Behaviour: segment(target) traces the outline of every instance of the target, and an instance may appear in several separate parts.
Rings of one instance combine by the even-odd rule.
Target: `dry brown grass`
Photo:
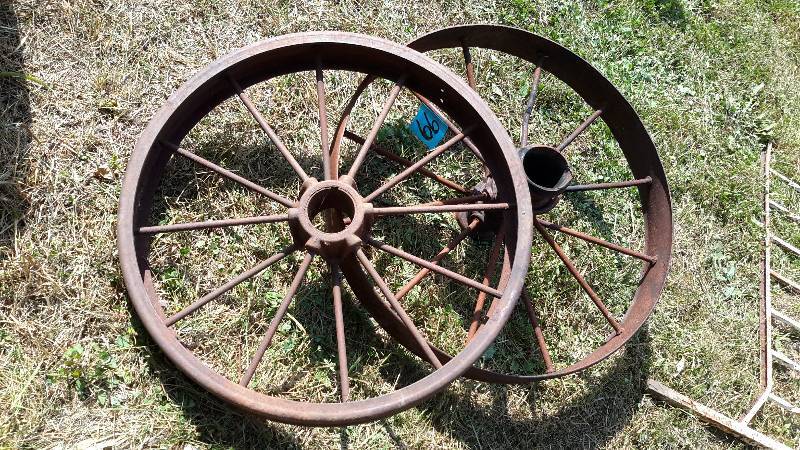
[[[701,1],[515,2],[357,3],[169,2],[77,1],[69,2],[0,2],[0,71],[16,74],[0,76],[0,406],[0,447],[65,447],[86,440],[115,439],[120,448],[152,446],[362,448],[694,447],[725,448],[741,446],[682,412],[655,403],[643,393],[643,379],[652,376],[734,417],[744,410],[757,392],[758,271],[760,232],[751,220],[760,214],[759,154],[765,140],[775,140],[778,168],[800,179],[800,8],[793,0],[705,2]],[[372,34],[404,42],[441,25],[496,21],[525,27],[560,41],[597,65],[630,99],[657,142],[672,187],[676,232],[672,271],[662,301],[648,326],[618,356],[580,375],[527,386],[504,387],[461,381],[421,406],[376,423],[339,429],[315,429],[260,422],[242,415],[199,390],[166,361],[133,316],[117,265],[114,230],[120,181],[135,138],[165,98],[197,70],[219,55],[267,36],[312,29],[336,29]],[[247,236],[231,233],[204,235],[188,257],[192,262],[212,254],[218,266],[206,271],[174,263],[189,237],[171,236],[158,242],[163,252],[161,290],[183,302],[256,260],[232,262],[214,248],[266,251],[286,239],[265,225]],[[176,220],[219,217],[227,211],[246,212],[269,206],[206,175],[195,176],[188,166],[174,168],[176,176],[165,217]],[[233,105],[191,137],[198,146],[232,164],[253,160],[255,172],[270,166],[248,117]],[[510,130],[518,129],[520,94],[529,68],[479,53],[481,92]],[[288,351],[310,356],[308,360],[290,362],[258,382],[265,386],[304,370],[297,396],[335,399],[334,380],[310,375],[330,370],[336,359],[292,325],[297,341]],[[295,146],[315,149],[313,107],[314,93],[276,80],[274,91],[292,93],[281,110],[269,112]],[[595,342],[574,331],[589,311],[548,304],[554,356],[565,361],[588,351]],[[556,83],[549,83],[535,127],[546,141],[561,136],[586,114]],[[602,265],[602,256],[574,243],[569,249],[591,272],[593,283],[622,312],[631,267]],[[233,295],[264,315],[283,281],[277,274],[295,266],[290,262]],[[799,420],[772,408],[756,420],[756,426],[800,446]],[[580,297],[566,275],[545,264],[531,275],[553,280],[535,292],[565,302]],[[625,198],[594,199],[609,208],[608,219],[625,225],[611,236],[624,243],[637,233]],[[419,361],[390,346],[380,333],[362,351],[374,348],[392,356],[390,370],[426,371]],[[445,320],[424,322],[439,345],[456,347],[458,322],[443,309]],[[234,347],[240,336],[259,334],[232,315],[221,315],[217,338]],[[516,323],[511,323],[492,364],[513,366]],[[594,129],[577,147],[598,152],[609,139],[600,128]],[[362,374],[361,387],[391,388],[384,375],[374,368]],[[345,102],[355,80],[341,79],[330,110]],[[786,397],[798,401],[799,381],[780,371]],[[298,322],[309,331],[323,327],[324,317],[297,314]],[[225,301],[194,319],[198,329],[210,323],[209,314],[228,312]],[[608,178],[623,174],[613,157],[595,170]],[[799,261],[781,255],[779,266],[800,280]],[[399,281],[413,273],[412,267],[385,260]],[[227,358],[210,345],[205,354],[211,364],[224,364]],[[445,238],[453,223],[421,223]],[[797,298],[781,296],[780,303],[800,317]],[[458,175],[458,159],[443,160],[437,168]],[[800,209],[800,198],[788,191],[779,193],[784,203]],[[796,349],[797,336],[779,334],[781,348]],[[303,295],[315,302],[326,294],[310,283]],[[412,313],[423,319],[426,307],[409,296]],[[394,119],[415,108],[411,99],[402,100]],[[368,330],[370,322],[353,311],[352,324]],[[800,244],[798,228],[780,224],[789,237]],[[284,174],[274,172],[268,180],[280,189]],[[191,195],[180,194],[178,180],[192,185]],[[379,89],[365,101],[374,108],[381,96]],[[439,297],[438,285],[429,282],[424,291]],[[168,273],[171,266],[182,268],[171,285]],[[375,162],[369,169],[382,174],[388,169]],[[582,154],[575,151],[573,163],[582,168]],[[455,57],[446,53],[436,56],[447,63]],[[27,81],[16,73],[35,75]]]

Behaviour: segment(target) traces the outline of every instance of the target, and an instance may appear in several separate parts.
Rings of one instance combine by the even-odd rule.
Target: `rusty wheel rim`
[[[217,60],[179,88],[156,114],[139,139],[129,161],[121,194],[117,234],[120,261],[126,286],[136,313],[154,341],[180,370],[212,394],[248,412],[281,422],[311,425],[345,425],[377,419],[408,408],[428,398],[471,367],[498,334],[517,301],[529,259],[531,212],[524,179],[510,140],[488,107],[454,74],[423,55],[388,41],[350,33],[314,32],[283,36],[253,44]],[[488,167],[506,175],[493,202],[482,196],[423,205],[379,208],[369,202],[381,192],[363,195],[354,187],[358,169],[371,145],[363,145],[347,175],[338,176],[338,159],[334,165],[327,151],[320,152],[325,180],[316,181],[304,171],[247,96],[246,88],[276,76],[301,71],[317,72],[322,149],[327,147],[324,71],[331,69],[368,73],[397,83],[384,109],[391,107],[392,98],[404,87],[437,99],[435,103],[461,124],[467,124],[470,139],[481,148],[480,156]],[[370,223],[386,215],[476,210],[498,211],[509,226],[509,242],[516,243],[508,253],[513,263],[502,288],[494,289],[446,269],[430,267],[434,271],[497,297],[498,312],[465,349],[442,366],[361,248],[363,244],[424,266],[426,262],[388,244],[376,241],[369,235]],[[344,277],[367,311],[388,316],[397,322],[419,347],[421,355],[437,369],[418,381],[389,393],[362,400],[349,401],[346,364],[339,366],[341,403],[302,402],[264,394],[247,387],[310,264],[317,255],[328,263],[332,280],[331,295],[335,314],[338,351],[343,351],[341,283]],[[148,262],[151,238],[155,234],[272,222],[288,222],[295,243],[176,313],[167,316],[160,303]],[[209,367],[179,341],[172,326],[239,283],[300,248],[306,254],[255,355],[237,383]],[[224,100],[237,95],[304,184],[296,199],[289,199],[225,169],[180,146],[182,140],[197,123]],[[155,193],[169,159],[182,157],[287,207],[285,214],[168,225],[148,225]],[[329,224],[321,231],[310,221],[320,210],[333,207],[340,217],[327,217]],[[388,301],[389,306],[379,298],[371,279]],[[385,111],[376,121],[375,132],[385,116]],[[338,146],[341,136],[335,136],[331,146]],[[401,182],[404,177],[394,177],[388,184]]]
[[[531,225],[566,268],[608,322],[611,333],[604,343],[579,360],[561,367],[555,367],[548,350],[546,335],[540,323],[535,302],[523,288],[518,314],[523,314],[530,325],[531,341],[545,369],[540,373],[501,373],[477,367],[472,368],[463,375],[476,380],[498,383],[524,383],[563,376],[583,370],[609,357],[635,335],[653,311],[663,288],[668,270],[672,241],[672,224],[671,205],[667,181],[655,145],[635,111],[620,92],[590,64],[572,52],[550,40],[516,28],[492,25],[464,25],[437,30],[414,40],[408,46],[423,53],[448,48],[462,49],[467,82],[475,90],[476,82],[470,48],[493,50],[525,60],[535,65],[531,91],[522,110],[523,122],[519,135],[520,157],[524,162],[528,155],[560,154],[593,123],[600,118],[608,126],[624,155],[634,179],[629,181],[597,183],[569,183],[571,175],[567,166],[563,177],[552,186],[541,187],[528,177],[535,217]],[[645,225],[644,250],[636,251],[537,217],[552,210],[561,196],[574,192],[625,188],[638,189]],[[616,319],[566,253],[552,237],[552,230],[642,261],[642,278],[624,317]],[[579,95],[595,111],[556,145],[528,145],[528,122],[535,104],[537,88],[543,72],[553,75]],[[480,321],[497,313],[495,302],[486,303],[486,296],[481,293],[476,301],[475,314],[469,329],[470,337],[481,327]],[[388,317],[375,312],[376,316],[386,318],[381,324],[396,339],[415,353],[421,350],[404,329]],[[495,235],[495,244],[490,257],[498,259],[503,231]],[[350,136],[345,119],[339,126],[338,134]],[[434,351],[441,360],[447,360],[450,356],[434,347]],[[364,90],[371,80],[366,77],[359,89]],[[509,266],[508,255],[503,255],[505,271]],[[423,103],[429,101],[423,96],[418,96]]]

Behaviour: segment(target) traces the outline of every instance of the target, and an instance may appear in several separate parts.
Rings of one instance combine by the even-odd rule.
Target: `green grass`
[[[510,2],[357,3],[169,2],[6,2],[0,6],[0,403],[0,447],[44,447],[115,438],[120,446],[423,448],[639,447],[741,448],[741,444],[644,395],[643,382],[649,376],[733,417],[741,415],[758,393],[758,284],[761,249],[761,153],[767,141],[774,142],[775,168],[800,180],[800,8],[794,0],[736,1],[632,0]],[[474,22],[510,24],[542,34],[577,52],[604,73],[633,104],[655,141],[670,182],[676,231],[671,274],[654,316],[622,353],[580,375],[524,386],[495,386],[461,380],[421,406],[372,424],[334,429],[313,429],[263,422],[240,414],[195,386],[166,360],[134,317],[118,268],[114,230],[121,177],[137,136],[168,94],[214,58],[259,39],[289,32],[328,29],[362,32],[404,42],[440,26]],[[253,385],[276,395],[323,402],[337,399],[332,316],[322,264],[315,263],[268,357],[272,370],[258,372]],[[155,241],[153,267],[168,311],[174,311],[290,242],[281,226],[267,225],[225,231],[163,236]],[[300,260],[289,258],[178,325],[179,337],[215,369],[236,379],[263,332]],[[538,242],[528,284],[532,297],[542,300],[543,323],[553,357],[562,365],[581,357],[602,341],[607,328],[571,279]],[[185,141],[200,153],[288,195],[299,185],[240,105],[231,101],[202,122]],[[179,160],[172,163],[153,222],[169,223],[277,211],[276,206]],[[356,339],[349,339],[356,398],[392,390],[395,380],[412,381],[430,369],[396,345],[348,297],[345,320]],[[279,78],[252,90],[253,97],[308,170],[320,171],[312,75]],[[475,293],[435,277],[404,298],[404,304],[437,345],[457,352]],[[640,245],[641,221],[631,195],[580,195],[559,205],[557,218],[568,225],[632,247]],[[491,52],[475,51],[478,89],[515,139],[532,66]],[[616,314],[623,314],[636,280],[638,265],[561,236],[557,237]],[[531,127],[533,142],[556,142],[590,113],[586,105],[547,75]],[[595,125],[570,147],[569,159],[579,180],[624,180],[628,173],[604,125]],[[385,222],[375,233],[431,258],[457,229],[450,218],[420,217]],[[481,364],[514,372],[540,368],[521,316],[515,316]],[[409,96],[401,96],[380,139],[413,160],[424,151],[401,131],[418,104]],[[800,445],[800,421],[772,406],[755,420],[753,425],[794,447]],[[414,181],[386,196],[387,203],[417,203],[448,194],[432,182]],[[431,167],[467,185],[476,181],[466,151],[438,159]],[[353,130],[364,134],[388,89],[386,83],[367,91],[353,120]],[[486,242],[467,242],[445,265],[479,279],[481,269],[469,261],[489,250]],[[359,79],[345,74],[329,74],[330,110],[333,122]],[[376,264],[397,289],[417,268],[377,254]],[[800,403],[799,379],[776,367],[781,396]],[[370,184],[397,172],[397,167],[374,157],[363,167]],[[776,327],[776,347],[800,360],[797,338]],[[774,266],[799,280],[798,260],[776,249]],[[788,240],[800,245],[800,226],[775,218],[775,228]],[[775,305],[800,318],[798,298],[775,291]],[[775,196],[783,204],[800,210],[799,194],[776,183]],[[457,50],[432,55],[462,74]],[[349,145],[343,158],[349,162],[356,148]]]

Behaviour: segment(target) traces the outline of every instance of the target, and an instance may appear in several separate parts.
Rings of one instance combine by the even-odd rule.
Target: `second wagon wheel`
[[[139,139],[129,162],[120,199],[118,245],[125,283],[138,316],[153,339],[178,368],[209,392],[251,413],[284,422],[313,425],[343,425],[373,420],[406,409],[434,394],[466,370],[485,352],[508,318],[520,293],[529,260],[532,214],[525,179],[508,136],[486,105],[458,76],[423,55],[388,41],[350,33],[316,32],[277,37],[238,50],[214,62],[178,89],[155,115]],[[387,240],[379,242],[373,232],[382,221],[423,213],[448,218],[453,211],[490,211],[503,217],[510,230],[512,267],[502,292],[454,271],[431,264]],[[415,323],[389,287],[390,272],[374,262],[382,254],[419,264],[465,286],[498,297],[498,310],[474,340],[452,359],[440,363]],[[371,145],[399,94],[407,89],[426,94],[463,129],[413,165],[415,169],[400,172],[370,192],[364,172]],[[357,306],[343,303],[342,273],[365,309],[391,317],[417,343],[430,370],[386,382],[386,391],[363,382],[351,385],[352,380],[380,370],[364,366],[369,354],[348,362],[348,349],[359,343],[344,325],[357,313]],[[466,154],[502,177],[492,201],[482,196],[445,197],[422,204],[380,206],[377,196],[390,190],[395,192],[406,178],[468,137],[480,151]],[[330,140],[327,120],[332,93],[343,91],[325,80],[340,80],[341,73],[370,74],[393,86],[378,116],[370,116],[367,141],[361,145],[346,174],[339,176],[329,157],[329,144],[338,148],[341,135]],[[270,124],[269,118],[287,109],[293,117],[305,117],[285,96],[271,97],[267,114],[263,114],[264,97],[250,96],[264,83],[306,74],[306,85],[291,84],[292,92],[310,92],[320,145],[314,152],[287,144],[293,136]],[[224,138],[236,127],[247,129],[272,146],[240,155],[244,163],[231,167],[229,154],[215,150],[245,138]],[[329,365],[312,340],[288,331],[313,326],[335,337],[336,356]],[[194,147],[191,135],[203,127],[218,131],[206,146]],[[225,124],[216,112],[239,109],[245,118]],[[250,167],[266,164],[267,174],[259,179],[246,176]],[[257,259],[241,243],[260,231],[255,240]],[[318,288],[323,294],[318,304],[301,293]],[[295,379],[308,380],[313,388],[300,391],[293,389]],[[330,395],[327,370],[339,377]],[[309,275],[318,273],[327,282],[309,282]],[[295,360],[303,368],[296,373],[287,373]],[[411,230],[414,239],[424,239],[427,232]],[[302,259],[297,269],[291,269],[291,258]],[[303,317],[297,312],[300,305],[311,311]],[[217,273],[223,278],[224,282],[208,282]],[[207,220],[213,212],[224,217]]]
[[[663,289],[670,259],[672,238],[672,215],[667,181],[654,144],[637,114],[618,90],[590,64],[562,46],[524,30],[494,25],[464,25],[438,30],[415,40],[408,46],[444,60],[458,70],[464,70],[469,85],[484,96],[521,97],[521,101],[506,108],[494,108],[501,118],[519,120],[518,131],[508,133],[519,138],[519,152],[529,184],[535,218],[532,225],[540,239],[534,239],[531,264],[525,288],[509,323],[493,349],[464,376],[479,380],[504,383],[522,383],[575,373],[605,359],[629,341],[650,315]],[[495,79],[529,69],[521,87],[489,83],[478,86],[474,56],[479,52],[492,59]],[[495,240],[489,259],[500,258],[504,230],[490,221],[491,213],[456,213],[463,228],[472,220],[483,219],[475,234]],[[497,311],[495,304],[480,292],[475,304],[475,314],[464,326],[468,328],[467,343]],[[531,121],[536,116],[537,98],[546,102],[547,120],[568,131],[556,137],[543,135]],[[598,147],[568,152],[594,122],[605,124]],[[374,314],[385,319],[382,324],[397,339],[419,354],[421,348],[391,316]],[[486,179],[474,187],[475,193],[491,194],[491,185],[502,178],[486,167]],[[614,212],[622,210],[634,220],[609,225],[604,219],[604,207]],[[490,263],[484,277],[484,284],[502,283]],[[572,104],[570,96],[588,106],[585,117],[576,121],[575,114],[582,106]],[[344,121],[340,125],[339,134],[357,139]],[[600,289],[595,285],[598,277],[613,278]],[[575,109],[559,116],[558,106],[564,104]],[[435,108],[423,94],[418,95],[420,102]],[[361,92],[372,82],[368,76],[359,87]],[[450,357],[434,347],[441,360]],[[539,142],[529,143],[530,135],[538,136]],[[615,239],[625,239],[625,245],[616,244]]]

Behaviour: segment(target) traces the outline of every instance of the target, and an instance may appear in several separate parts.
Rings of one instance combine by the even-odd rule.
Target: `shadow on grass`
[[[13,238],[23,224],[23,219],[29,204],[23,192],[22,181],[27,175],[27,155],[31,138],[29,126],[31,122],[28,85],[29,81],[26,77],[22,45],[19,33],[19,26],[13,2],[0,2],[0,99],[2,99],[0,110],[0,259],[7,257],[7,249],[13,248]]]
[[[584,378],[589,386],[588,391],[581,397],[563,406],[553,414],[543,411],[541,396],[547,395],[546,390],[540,383],[532,384],[527,390],[524,413],[532,419],[516,419],[508,409],[509,387],[502,385],[492,385],[489,389],[491,406],[479,406],[470,398],[480,385],[476,382],[466,382],[466,393],[454,393],[452,389],[446,390],[420,406],[431,419],[432,425],[440,432],[459,440],[468,448],[475,449],[496,448],[598,448],[606,444],[630,422],[643,395],[649,371],[651,351],[647,329],[643,328],[625,347],[625,351],[603,364],[612,364],[603,376],[576,375]],[[399,449],[405,447],[386,420],[381,422]],[[420,364],[410,358],[406,363],[412,366]],[[486,395],[485,390],[481,388],[482,396]]]
[[[564,196],[561,201],[566,201],[574,210],[581,217],[585,218],[594,225],[595,229],[599,232],[601,237],[605,239],[612,239],[614,230],[610,223],[604,217],[605,211],[591,196],[584,192],[579,191],[577,192],[571,192]]]
[[[541,384],[532,384],[527,390],[523,407],[531,418],[522,420],[513,417],[508,408],[509,388],[503,385],[492,385],[487,392],[491,399],[490,406],[479,406],[470,398],[480,384],[472,381],[465,382],[466,392],[456,393],[448,389],[419,406],[431,419],[432,426],[440,432],[458,439],[468,448],[523,448],[546,447],[569,448],[597,448],[607,443],[629,423],[642,397],[649,372],[650,348],[646,327],[626,345],[624,352],[604,364],[612,364],[600,377],[581,375],[590,387],[584,395],[562,407],[554,414],[543,412],[540,397],[547,394]],[[214,397],[178,371],[162,354],[131,309],[133,325],[137,332],[137,344],[147,349],[149,371],[159,379],[170,402],[180,407],[183,415],[198,431],[198,439],[205,443],[240,448],[300,448],[300,444],[294,436],[270,423],[245,414]],[[403,380],[398,380],[400,385],[411,383],[427,373],[424,363],[404,352],[394,352],[386,365],[390,367],[402,367]],[[397,448],[408,448],[402,439],[386,419],[381,424]],[[349,448],[349,439],[345,428],[340,428],[341,448]],[[391,369],[384,377],[396,380],[397,372]],[[366,322],[366,316],[358,318]]]
[[[646,9],[653,11],[659,20],[676,26],[682,29],[685,29],[688,23],[688,18],[684,3],[682,0],[646,0],[645,5]]]
[[[521,420],[513,417],[519,410],[509,411],[509,388],[501,385],[479,390],[492,399],[489,406],[477,405],[470,396],[480,388],[476,382],[465,382],[466,392],[457,394],[449,389],[420,406],[431,419],[432,426],[443,433],[454,437],[470,448],[599,447],[611,440],[630,420],[642,395],[649,367],[649,344],[646,332],[641,332],[627,345],[624,354],[613,359],[610,367],[602,369],[603,376],[583,375],[589,388],[585,394],[552,414],[543,411],[548,388],[536,383],[525,390],[523,413],[528,419]],[[170,401],[181,408],[183,415],[197,430],[201,441],[214,445],[241,447],[298,447],[299,443],[293,435],[269,423],[249,416],[215,398],[176,370],[156,347],[138,320],[133,320],[143,345],[148,348],[150,371],[159,378]],[[294,314],[322,348],[320,352],[310,354],[312,361],[335,359],[335,344],[329,329],[322,329],[320,310],[331,316],[327,284],[319,281],[307,283],[301,294],[312,297],[313,301],[300,303]],[[379,339],[367,339],[366,344],[391,352],[391,356],[382,367],[381,376],[404,387],[429,373],[427,365],[406,352],[390,348]],[[255,181],[276,179],[274,168],[282,163],[277,152],[268,147],[256,165],[243,154],[226,152],[217,156],[226,159],[225,166]],[[192,182],[196,172],[188,161],[181,161],[175,171],[182,176],[165,176],[171,181],[156,195],[180,195],[185,198],[197,195]],[[354,314],[356,309],[349,300],[345,306],[350,329],[358,329],[360,335],[376,336],[365,314]],[[419,235],[431,236],[436,234],[434,228],[412,218],[409,226]],[[387,420],[380,422],[398,449],[407,446]],[[235,136],[222,135],[210,140],[226,148],[236,148]],[[595,204],[584,198],[590,216],[607,227]],[[201,145],[196,151],[214,160],[216,145]],[[364,173],[383,172],[381,162],[367,161]],[[350,446],[346,427],[340,430],[342,449]],[[387,271],[387,258],[375,258],[379,272]],[[165,205],[157,203],[154,216],[166,213]],[[307,168],[316,162],[299,157],[300,164]],[[376,177],[367,179],[366,188],[379,181]],[[480,267],[473,267],[470,272],[479,272]]]
[[[290,434],[270,424],[240,411],[213,396],[180,372],[165,356],[152,339],[129,303],[129,310],[132,317],[132,325],[137,334],[136,345],[144,348],[149,372],[159,380],[169,401],[180,408],[184,417],[197,431],[197,439],[210,445],[237,448],[300,448],[298,441]]]

